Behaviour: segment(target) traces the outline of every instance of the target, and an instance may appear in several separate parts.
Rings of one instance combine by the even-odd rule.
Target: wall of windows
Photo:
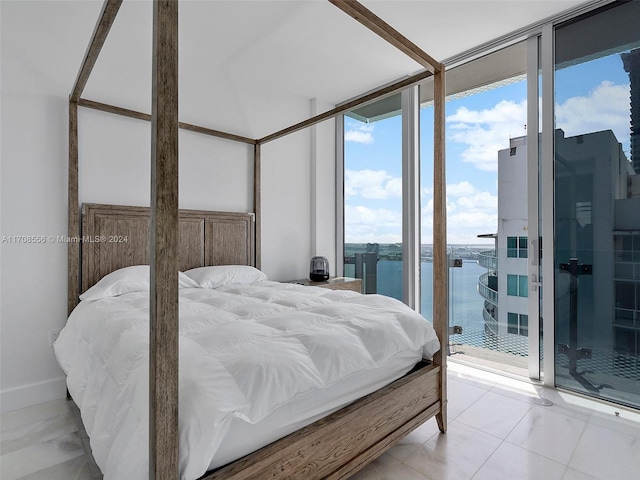
[[[447,238],[449,261],[449,324],[462,326],[462,333],[451,335],[455,360],[507,369],[558,386],[635,407],[640,407],[640,237],[640,138],[640,29],[640,2],[605,2],[599,11],[594,3],[586,15],[537,26],[517,40],[509,39],[508,46],[447,68]],[[420,260],[411,265],[402,262],[407,224],[399,206],[403,181],[411,183],[417,174],[403,168],[403,106],[400,94],[383,100],[371,112],[358,111],[346,117],[343,134],[345,142],[345,275],[357,275],[374,270],[366,261],[374,262],[378,280],[388,274],[381,267],[388,262],[397,262],[392,278],[393,292],[382,289],[383,282],[375,281],[375,291],[403,299],[405,269],[421,272],[421,301],[416,307],[429,319],[431,314],[432,145],[433,131],[432,86],[427,80],[418,94],[420,142],[420,219],[410,222],[420,233]],[[347,259],[357,254],[367,266],[358,270]],[[357,148],[366,151],[361,158],[351,157]],[[379,152],[384,152],[384,163],[376,163]],[[362,251],[349,250],[358,242]]]

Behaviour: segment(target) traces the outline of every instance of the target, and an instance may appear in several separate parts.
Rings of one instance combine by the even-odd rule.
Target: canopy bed
[[[139,265],[149,265],[144,324],[150,333],[148,348],[148,400],[149,478],[161,479],[190,478],[181,469],[181,438],[178,414],[178,394],[184,370],[182,363],[183,322],[177,322],[183,307],[193,301],[196,309],[229,302],[241,309],[257,308],[264,296],[277,298],[281,303],[266,310],[299,307],[285,303],[297,298],[307,314],[318,315],[334,303],[344,303],[359,313],[369,301],[388,313],[387,324],[392,325],[391,318],[403,318],[404,338],[419,338],[411,326],[414,319],[405,305],[388,304],[392,299],[271,282],[259,276],[252,279],[256,285],[219,284],[205,292],[201,282],[196,290],[182,275],[205,267],[224,266],[253,274],[259,271],[261,260],[261,145],[378,99],[434,76],[434,297],[433,326],[440,348],[419,354],[429,361],[418,359],[395,380],[377,385],[373,380],[364,396],[354,393],[346,405],[336,405],[280,438],[266,438],[256,451],[230,452],[228,460],[207,465],[206,479],[285,478],[347,478],[422,423],[435,416],[441,431],[446,432],[447,269],[446,252],[444,143],[444,67],[356,1],[329,1],[424,66],[425,70],[266,137],[253,139],[178,121],[178,56],[177,51],[178,1],[154,1],[152,115],[81,98],[82,91],[123,0],[106,0],[69,100],[69,236],[84,241],[69,244],[68,305],[70,320],[98,305],[78,300],[98,288],[103,280]],[[151,208],[106,205],[78,204],[78,106],[150,121],[152,126]],[[178,128],[254,145],[254,211],[246,214],[185,210],[178,209]],[[133,309],[140,308],[136,287],[116,299],[132,299]],[[430,341],[424,338],[410,348],[421,353]],[[243,301],[229,300],[231,294],[239,294]],[[90,240],[113,237],[112,242]],[[235,435],[253,435],[249,429]],[[111,318],[119,318],[117,313],[104,313]],[[72,387],[71,394],[85,387]],[[176,282],[176,276],[187,284]],[[100,317],[94,311],[89,317]]]

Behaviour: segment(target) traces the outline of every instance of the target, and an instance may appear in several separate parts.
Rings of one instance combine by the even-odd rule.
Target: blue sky
[[[480,244],[477,234],[496,232],[497,228],[497,151],[509,147],[509,139],[526,135],[526,81],[521,81],[466,97],[447,101],[446,117],[448,244]],[[368,124],[349,118],[345,119],[345,243],[401,243],[401,154],[401,117],[397,116]],[[556,128],[563,128],[566,137],[611,128],[629,155],[629,79],[618,54],[559,70],[556,75]],[[431,243],[432,203],[432,109],[421,109],[421,183],[422,243]]]

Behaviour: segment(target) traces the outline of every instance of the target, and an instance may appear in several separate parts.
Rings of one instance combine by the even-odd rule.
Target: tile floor
[[[440,434],[433,418],[355,476],[352,480],[499,480],[503,479],[514,480],[611,480],[640,479],[640,413],[588,400],[583,398],[485,372],[450,362],[448,380],[449,385],[448,430],[446,435]],[[93,480],[102,478],[90,455],[87,437],[77,419],[78,410],[65,400],[58,400],[1,415],[0,442],[0,479],[5,480]],[[549,406],[540,405],[541,397],[554,403]]]

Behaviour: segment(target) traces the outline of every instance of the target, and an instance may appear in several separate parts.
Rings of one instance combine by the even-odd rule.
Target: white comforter
[[[358,371],[381,365],[399,352],[411,350],[429,357],[438,350],[439,344],[432,327],[424,318],[396,300],[388,297],[262,281],[251,285],[229,285],[214,289],[180,288],[180,399],[179,406],[181,479],[194,479],[205,473],[233,417],[255,424],[275,408],[297,395],[315,389],[322,389]],[[136,292],[94,301],[82,301],[72,314],[54,347],[58,361],[68,376],[68,389],[80,408],[95,458],[106,479],[148,479],[148,349],[149,343],[148,292]]]

